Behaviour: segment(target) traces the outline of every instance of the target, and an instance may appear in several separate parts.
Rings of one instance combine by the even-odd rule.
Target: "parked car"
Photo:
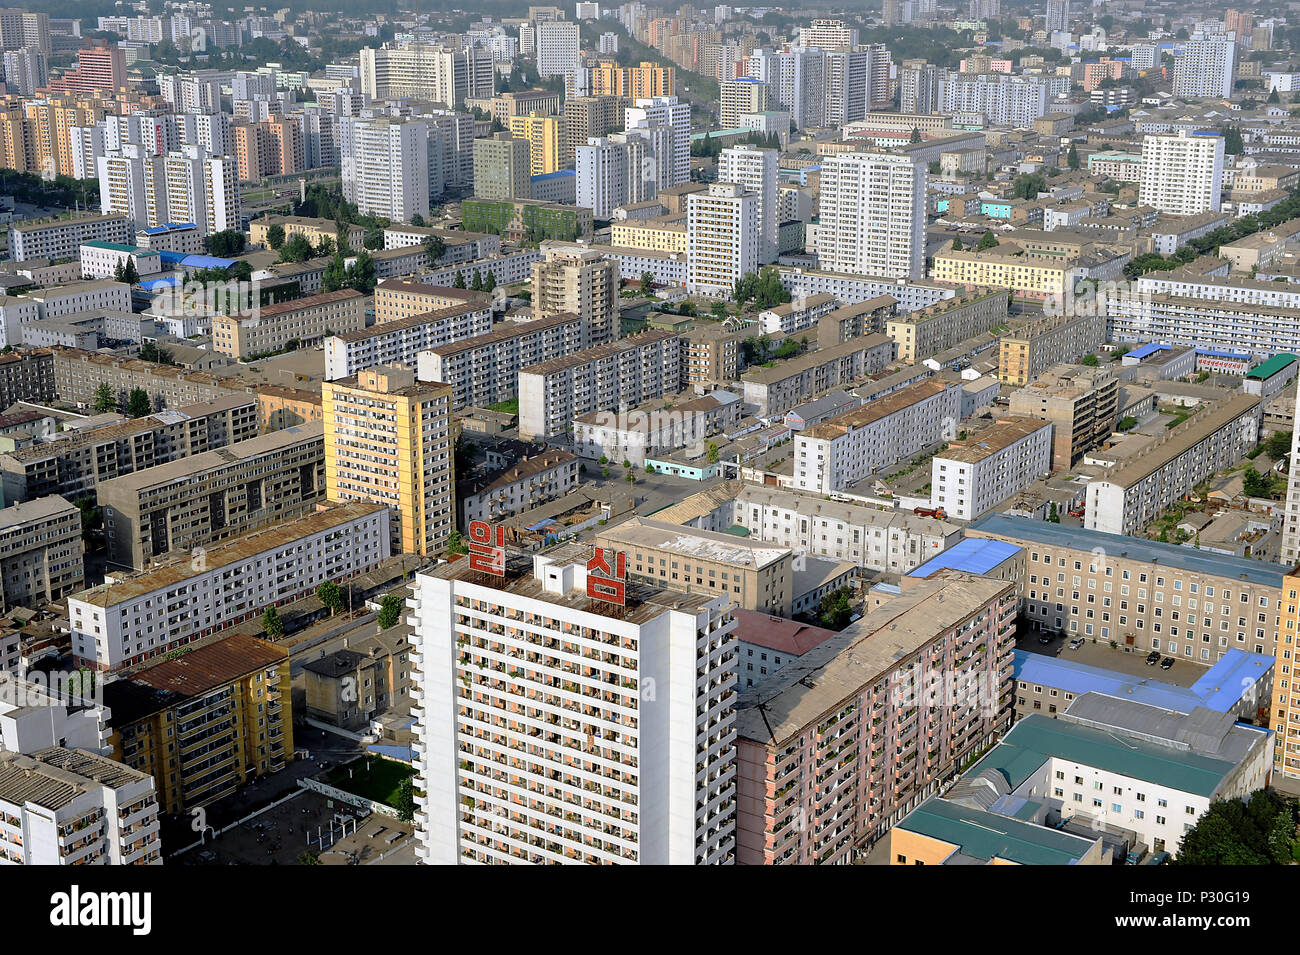
[[[1076,637],[1070,641],[1068,645],[1071,650],[1077,650],[1083,646],[1085,641],[1082,637]]]
[[[1153,651],[1147,656],[1145,661],[1147,665],[1154,665],[1160,662],[1161,658],[1161,654],[1157,651]]]
[[[1160,664],[1160,668],[1163,670],[1169,670],[1174,664],[1174,658],[1170,657],[1165,657]]]
[[[1047,634],[1041,634],[1038,638],[1038,643],[1041,645],[1047,645],[1051,643],[1053,639],[1051,635]]]

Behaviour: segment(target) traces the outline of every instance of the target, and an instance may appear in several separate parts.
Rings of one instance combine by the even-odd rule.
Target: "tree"
[[[326,581],[317,586],[316,593],[317,597],[325,607],[329,609],[331,616],[340,611],[343,606],[343,596],[341,588],[336,582]]]
[[[823,596],[818,606],[818,620],[820,625],[828,629],[841,630],[848,625],[852,612],[851,598],[852,592],[850,588],[845,587]]]
[[[1264,497],[1268,495],[1271,489],[1271,483],[1265,478],[1251,465],[1245,471],[1243,477],[1243,492],[1249,497]]]
[[[1048,521],[1054,523],[1060,523],[1060,518],[1058,506],[1056,502],[1052,502],[1050,506],[1048,517]]]
[[[495,289],[497,282],[494,271],[487,271],[484,276],[483,283],[483,291],[490,292]]]
[[[720,301],[715,301],[711,307],[711,314],[718,319],[726,319],[728,312],[726,302]]]
[[[981,237],[976,247],[977,251],[982,251],[997,247],[999,243],[996,237],[992,231],[986,231]]]
[[[446,547],[448,554],[454,555],[467,553],[467,546],[463,536],[459,530],[452,530],[448,537]]]
[[[952,243],[951,248],[956,251],[960,251],[964,249],[964,247],[959,236],[953,239]]]
[[[114,280],[125,284],[134,285],[140,281],[140,277],[132,256],[128,256],[116,264],[114,271]]]
[[[132,418],[140,418],[152,413],[152,405],[148,393],[143,389],[134,387],[129,394],[127,405],[127,415]]]
[[[462,272],[458,271],[452,287],[463,290],[466,289],[466,282]]]
[[[413,777],[407,776],[399,785],[393,800],[393,808],[397,811],[399,820],[409,822],[413,821],[415,809]]]
[[[482,275],[477,267],[474,271],[470,285],[470,289],[476,291],[482,291],[483,284]]]
[[[1275,86],[1270,93],[1266,101],[1269,104],[1280,104],[1280,96],[1277,88]]]
[[[262,620],[262,625],[267,635],[274,639],[278,639],[284,636],[285,630],[284,623],[275,606],[269,606],[264,609]]]
[[[1264,443],[1264,452],[1272,459],[1276,461],[1290,453],[1292,441],[1292,432],[1274,432]]]
[[[373,251],[382,248],[383,244],[383,230],[376,228],[366,231],[363,237],[363,248]]]
[[[411,225],[417,227],[424,227],[426,223],[423,215],[416,213],[411,216]]]
[[[1191,828],[1183,834],[1177,856],[1170,864],[1181,865],[1286,865],[1292,861],[1296,820],[1296,810],[1294,805],[1265,790],[1254,791],[1248,800],[1232,799],[1214,801]]]
[[[170,352],[160,348],[153,342],[147,342],[141,345],[138,357],[142,360],[161,364],[170,365],[174,364],[173,358]]]
[[[1080,363],[1085,366],[1092,367],[1097,367],[1100,363],[1098,356],[1090,353],[1086,355],[1081,359]]]
[[[86,495],[75,500],[75,505],[80,511],[82,535],[83,540],[89,539],[93,531],[100,529],[103,525],[103,513],[97,505],[96,497],[92,495]]]
[[[1233,126],[1229,126],[1220,130],[1224,139],[1224,152],[1228,155],[1241,155],[1244,151],[1244,145],[1240,130]]]
[[[430,260],[430,265],[437,265],[445,253],[446,249],[445,241],[441,236],[435,235],[430,235],[426,239],[424,244]]]
[[[106,381],[96,387],[91,404],[92,409],[97,413],[104,413],[115,411],[118,406],[118,399],[112,387]]]
[[[210,235],[208,245],[210,253],[215,256],[226,257],[232,257],[242,254],[247,244],[247,237],[243,232],[233,229],[228,229]]]
[[[266,232],[266,238],[268,247],[273,251],[277,251],[281,248],[285,241],[285,231],[282,225],[277,223],[269,227]]]
[[[707,446],[707,459],[710,464],[715,464],[718,460],[720,455],[720,451],[717,443],[711,441]]]
[[[295,234],[286,239],[279,250],[279,258],[281,262],[291,262],[298,263],[305,262],[313,256],[314,250],[308,239],[300,234]]]
[[[653,287],[653,275],[648,271],[641,272],[640,281],[640,288],[643,293],[647,293],[651,291]]]
[[[329,292],[340,290],[347,284],[347,269],[344,258],[341,252],[336,252],[326,265],[322,277],[322,291]]]
[[[400,622],[401,614],[403,607],[403,597],[399,594],[387,594],[382,599],[377,622],[380,629],[388,629]]]
[[[1078,170],[1080,167],[1080,159],[1075,144],[1072,143],[1067,154],[1067,165],[1072,170]]]
[[[1117,421],[1116,430],[1122,431],[1126,431],[1130,430],[1136,426],[1138,422],[1136,418],[1132,416],[1124,416]]]
[[[347,286],[363,294],[369,294],[373,292],[377,283],[377,278],[373,258],[367,251],[359,253],[347,272]]]
[[[919,143],[923,140],[917,127],[913,127],[910,137],[910,143],[913,144]]]

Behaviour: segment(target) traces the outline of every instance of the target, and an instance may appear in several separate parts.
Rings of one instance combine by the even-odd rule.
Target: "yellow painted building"
[[[224,797],[251,779],[284,769],[294,752],[289,652],[273,643],[247,634],[236,633],[192,645],[183,653],[159,659],[125,672],[105,689],[105,699],[113,713],[112,758],[155,778],[159,805],[165,812],[179,813]]]
[[[512,116],[508,118],[508,128],[511,135],[528,141],[530,145],[530,175],[536,176],[558,171],[561,167],[562,118],[532,112],[526,116]]]
[[[590,70],[590,95],[615,95],[631,99],[675,95],[675,67],[663,66],[645,60],[637,66],[620,67],[615,60],[603,60]]]
[[[687,253],[686,216],[647,219],[615,221],[611,227],[611,246],[675,253]]]
[[[443,552],[455,522],[453,447],[455,437],[451,424],[452,387],[446,384],[417,382],[412,372],[396,366],[381,366],[361,371],[358,375],[321,384],[325,438],[327,495],[330,502],[369,501],[388,506],[392,523],[391,539],[400,552],[432,556]]]
[[[993,250],[977,251],[959,251],[953,250],[935,254],[930,276],[933,280],[977,287],[1005,288],[1013,290],[1013,297],[1043,301],[1052,295],[1062,295],[1075,271],[1075,265],[1055,256],[1038,256],[1027,253],[1017,255],[999,253]]]

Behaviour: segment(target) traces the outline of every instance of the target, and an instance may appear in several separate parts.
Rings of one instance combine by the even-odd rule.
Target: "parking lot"
[[[1040,631],[1027,631],[1018,638],[1017,649],[1051,656],[1144,678],[1189,687],[1206,672],[1207,668],[1181,658],[1168,670],[1146,665],[1145,660],[1149,650],[1142,648],[1111,648],[1108,644],[1085,642],[1077,649],[1069,649],[1070,637],[1055,637],[1047,645],[1039,644]]]

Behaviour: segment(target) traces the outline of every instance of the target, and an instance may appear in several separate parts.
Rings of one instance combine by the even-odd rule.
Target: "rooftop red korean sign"
[[[597,547],[595,551],[595,556],[587,562],[587,594],[589,598],[621,606],[626,606],[626,557],[623,552]]]
[[[504,578],[506,557],[504,527],[481,521],[471,521],[468,528],[469,535],[468,552],[470,569]]]

